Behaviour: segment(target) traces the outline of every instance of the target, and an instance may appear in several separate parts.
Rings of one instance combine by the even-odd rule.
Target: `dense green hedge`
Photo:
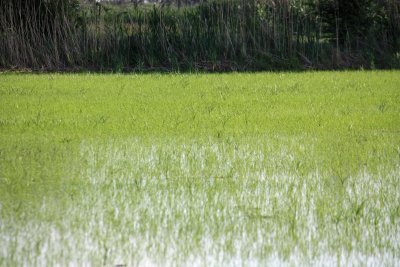
[[[342,68],[395,68],[400,66],[400,2],[393,0],[322,0],[318,1],[302,0],[240,0],[208,1],[191,7],[177,8],[172,5],[130,5],[84,4],[74,0],[7,0],[0,3],[0,68],[25,68],[51,70],[89,69],[94,70],[206,70],[215,71],[317,68],[321,69]]]

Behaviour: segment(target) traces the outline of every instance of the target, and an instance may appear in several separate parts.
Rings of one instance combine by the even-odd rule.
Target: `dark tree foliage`
[[[377,28],[377,25],[384,25],[385,21],[385,8],[384,1],[368,0],[322,0],[318,1],[314,1],[310,4],[321,17],[325,25],[325,31],[334,35],[338,31],[339,35],[339,39],[342,44],[350,39],[348,38],[355,39],[359,38],[366,39],[371,31],[377,31],[382,29]]]

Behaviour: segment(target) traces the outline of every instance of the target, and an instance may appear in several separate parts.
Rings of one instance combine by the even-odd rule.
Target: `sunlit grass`
[[[81,266],[198,265],[202,266],[241,265],[325,265],[396,266],[400,259],[400,72],[321,72],[309,73],[186,75],[34,75],[0,74],[0,266]]]

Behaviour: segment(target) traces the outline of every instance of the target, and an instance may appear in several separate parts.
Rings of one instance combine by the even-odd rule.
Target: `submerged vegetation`
[[[0,3],[0,67],[5,68],[44,70],[78,70],[82,69],[124,71],[132,70],[141,71],[152,70],[165,71],[204,70],[209,71],[250,70],[358,68],[398,68],[400,64],[400,2],[393,0],[372,1],[368,0],[321,0],[317,1],[301,0],[226,0],[204,1],[192,6],[158,5],[125,4],[121,6],[95,1],[90,4],[75,0],[56,0],[52,1],[38,0],[7,0]]]
[[[398,71],[375,72],[334,72],[180,75],[59,75],[0,74],[0,266],[112,266],[119,264],[130,266],[156,265],[237,266],[281,265],[332,266],[396,266],[400,259],[400,92],[400,76]]]
[[[344,266],[397,266],[400,258],[400,71],[374,71],[249,73],[262,70],[400,69],[400,0],[153,0],[151,5],[142,0],[2,0],[0,4],[0,266]],[[54,74],[58,71],[82,71],[119,72],[119,74]],[[48,74],[6,73],[1,70],[44,71]],[[126,70],[142,74],[122,75]],[[232,74],[205,74],[227,71]]]

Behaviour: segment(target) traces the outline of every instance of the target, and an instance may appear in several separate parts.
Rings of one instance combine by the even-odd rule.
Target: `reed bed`
[[[240,0],[205,1],[189,6],[169,4],[142,5],[136,4],[83,3],[76,0],[33,1],[21,0],[13,1],[9,0],[1,2],[0,15],[0,67],[5,69],[64,70],[146,71],[150,70],[167,71],[205,70],[210,71],[293,69],[372,68],[391,68],[400,66],[400,21],[399,16],[400,4],[394,0],[372,1],[363,1],[362,5],[352,6],[355,1],[328,0],[315,1],[301,0],[254,0],[250,1]]]

